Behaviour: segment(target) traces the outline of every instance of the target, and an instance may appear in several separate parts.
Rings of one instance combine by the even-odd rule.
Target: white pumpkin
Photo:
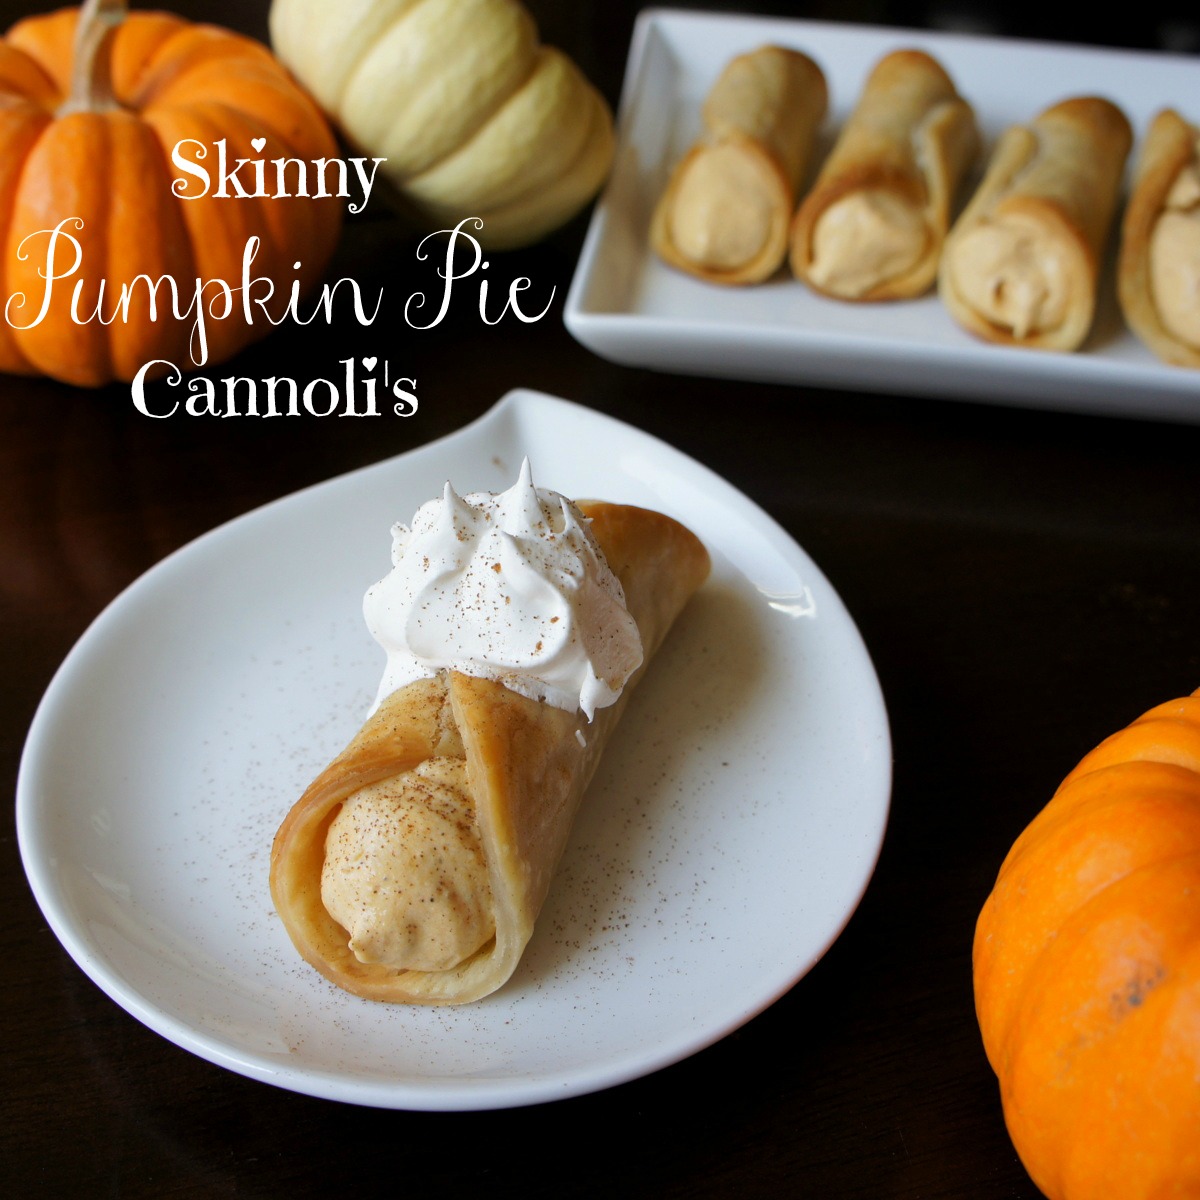
[[[447,228],[470,216],[483,219],[482,230],[472,232],[484,246],[498,249],[530,244],[564,223],[595,195],[608,172],[613,156],[612,116],[606,102],[568,56],[540,43],[533,18],[517,0],[272,0],[270,35],[275,51],[358,150],[387,160],[379,169],[423,219]]]

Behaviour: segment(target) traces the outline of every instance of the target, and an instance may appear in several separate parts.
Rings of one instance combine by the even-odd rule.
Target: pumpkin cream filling
[[[808,269],[809,279],[828,292],[851,300],[912,269],[925,253],[929,238],[924,213],[892,192],[878,189],[865,189],[852,193],[828,206],[813,227],[811,259]]]
[[[1150,238],[1150,278],[1153,300],[1164,327],[1183,342],[1200,350],[1200,141],[1197,142],[1195,159],[1176,178],[1166,198],[1164,210],[1157,220]]]
[[[495,928],[487,865],[468,784],[465,758],[442,756],[428,758],[413,769],[352,794],[328,827],[320,895],[329,914],[349,933],[349,947],[360,962],[381,964],[399,970],[445,971],[462,963],[494,937]]]
[[[774,216],[774,195],[758,161],[735,144],[716,144],[695,157],[683,173],[670,213],[670,235],[677,249],[690,260],[717,269],[734,269],[752,261],[765,249]]]
[[[1000,218],[981,222],[958,241],[946,264],[953,284],[963,298],[986,320],[1011,330],[1018,340],[1038,331],[1056,328],[1066,319],[1070,294],[1070,268],[1062,245],[1044,231],[1037,222],[1012,213]]]

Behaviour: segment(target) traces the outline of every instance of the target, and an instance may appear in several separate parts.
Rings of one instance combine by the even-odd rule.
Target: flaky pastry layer
[[[1165,233],[1158,227],[1171,206],[1170,197],[1179,187],[1185,172],[1191,172],[1200,185],[1200,126],[1189,123],[1176,110],[1164,109],[1152,122],[1139,157],[1123,222],[1118,270],[1118,293],[1124,315],[1133,332],[1163,361],[1181,366],[1200,367],[1200,339],[1184,332],[1184,327],[1200,326],[1200,274],[1195,249],[1159,247],[1158,260],[1181,273],[1179,305],[1181,309],[1174,322],[1165,320],[1154,274],[1153,241]],[[1200,223],[1200,195],[1195,195],[1186,210],[1180,209],[1180,231]],[[1200,230],[1191,228],[1191,241],[1194,248]]]

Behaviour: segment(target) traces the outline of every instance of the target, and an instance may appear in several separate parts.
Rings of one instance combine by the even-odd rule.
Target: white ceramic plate
[[[637,430],[573,404],[529,392],[512,392],[477,422],[442,441],[289,497],[221,527],[163,561],[116,599],[75,646],[48,689],[26,741],[17,794],[19,844],[32,888],[52,928],[79,965],[110,996],[150,1028],[210,1061],[268,1083],[333,1099],[392,1108],[467,1109],[521,1105],[586,1092],[636,1077],[688,1055],[742,1024],[797,982],[838,935],[872,874],[889,808],[891,754],[885,707],[864,645],[834,590],[800,548],[759,508],[705,468]],[[513,980],[496,995],[465,1009],[384,1007],[340,992],[299,959],[273,911],[266,877],[274,829],[310,779],[353,736],[371,701],[383,660],[361,621],[361,593],[390,567],[390,528],[451,480],[460,491],[507,488],[528,454],[538,483],[577,496],[641,503],[684,518],[709,546],[715,566],[635,695],[593,785],[533,941]]]
[[[1049,104],[1073,94],[1102,92],[1123,106],[1140,138],[1154,112],[1170,103],[1199,121],[1200,66],[1195,57],[1085,49],[1035,43],[812,22],[650,10],[638,17],[619,112],[619,141],[613,173],[595,211],[565,307],[566,325],[578,340],[602,356],[624,364],[690,374],[840,387],[1200,421],[1200,372],[1161,364],[1123,327],[1116,301],[1111,263],[1103,281],[1096,329],[1084,350],[1071,355],[985,345],[959,329],[935,295],[891,305],[853,305],[819,297],[784,272],[758,287],[731,289],[708,285],[664,266],[648,248],[649,217],[673,165],[699,133],[699,107],[712,83],[731,56],[769,42],[802,48],[821,64],[831,90],[826,144],[848,115],[869,70],[884,53],[903,46],[922,47],[940,59],[976,110],[987,146],[1009,124],[1027,120]]]

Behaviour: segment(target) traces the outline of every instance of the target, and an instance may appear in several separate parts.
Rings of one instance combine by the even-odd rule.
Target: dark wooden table
[[[360,1109],[281,1091],[214,1067],[147,1030],[86,979],[49,931],[22,874],[11,815],[3,821],[0,1162],[6,1195],[158,1197],[406,1195],[959,1197],[981,1200],[1037,1196],[1009,1143],[974,1019],[969,959],[974,921],[1007,847],[1085,750],[1149,706],[1200,687],[1200,427],[951,402],[674,377],[608,364],[567,334],[560,313],[584,233],[581,219],[535,248],[502,258],[517,273],[557,287],[552,313],[534,325],[487,328],[471,313],[420,334],[385,316],[373,329],[281,330],[237,360],[238,374],[317,376],[349,353],[389,353],[420,378],[422,409],[413,420],[150,420],[134,411],[123,385],[91,393],[44,381],[0,378],[0,567],[4,771],[11,796],[24,737],[43,689],[72,644],[106,603],[164,555],[229,518],[305,486],[456,430],[515,386],[566,396],[659,435],[719,472],[775,516],[823,567],[859,624],[880,675],[894,732],[895,778],[892,817],[874,880],[843,935],[805,979],[742,1030],[675,1067],[598,1094],[531,1108],[455,1116]],[[615,101],[636,3],[532,4],[546,37],[572,53]],[[414,235],[371,210],[348,223],[333,273],[379,280],[410,269]],[[719,8],[914,24],[989,11],[879,3],[842,7],[723,3]],[[1151,46],[1196,36],[1183,5],[1120,27],[1090,26],[1091,40]],[[1036,6],[1006,6],[991,28],[1020,35],[1079,36]],[[265,2],[180,5],[178,10],[265,35]],[[0,8],[3,26],[37,5]]]

